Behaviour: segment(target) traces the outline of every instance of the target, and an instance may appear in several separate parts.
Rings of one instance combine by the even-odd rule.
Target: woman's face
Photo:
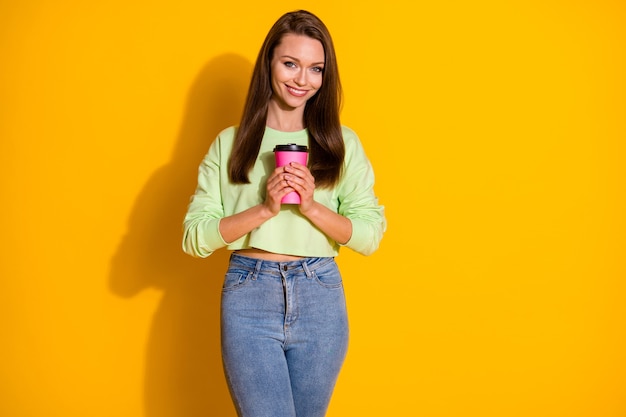
[[[319,41],[306,36],[291,34],[286,34],[281,40],[280,44],[275,47],[271,63],[271,79],[273,94],[271,99],[282,108],[286,110],[303,109],[307,101],[318,91],[322,84],[322,76],[324,67],[325,57],[323,46]]]

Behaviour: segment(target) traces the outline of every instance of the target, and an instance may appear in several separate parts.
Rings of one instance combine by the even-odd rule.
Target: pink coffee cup
[[[276,145],[274,149],[276,164],[277,167],[288,165],[291,162],[297,162],[303,165],[307,165],[308,151],[307,146],[293,144],[293,143],[282,145]],[[282,198],[281,203],[286,204],[300,204],[301,201],[298,193],[294,191],[287,194]]]

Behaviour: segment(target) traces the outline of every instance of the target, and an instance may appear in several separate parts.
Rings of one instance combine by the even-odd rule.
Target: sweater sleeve
[[[378,204],[378,200],[374,193],[374,173],[371,165],[357,136],[350,129],[344,128],[344,137],[346,148],[344,171],[338,187],[338,194],[339,202],[338,213],[348,218],[352,223],[352,235],[348,242],[344,245],[364,255],[369,255],[377,250],[387,225],[383,206]]]
[[[220,138],[218,137],[210,147],[199,168],[197,189],[191,199],[183,224],[183,236],[182,247],[184,252],[192,256],[204,258],[210,255],[216,250],[227,245],[219,231],[219,223],[224,214],[224,209],[222,201],[221,184],[220,176],[222,171],[220,149]]]

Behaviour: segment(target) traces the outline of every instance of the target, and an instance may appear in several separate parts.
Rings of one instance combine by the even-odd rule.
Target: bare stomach
[[[243,249],[235,251],[235,252],[243,256],[265,260],[279,262],[284,262],[302,259],[302,257],[275,253],[270,252],[259,249]]]

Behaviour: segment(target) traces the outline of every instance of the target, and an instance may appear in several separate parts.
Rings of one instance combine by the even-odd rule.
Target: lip
[[[287,85],[286,84],[286,88],[289,94],[296,97],[305,97],[308,92],[308,90],[302,90],[291,87]]]

